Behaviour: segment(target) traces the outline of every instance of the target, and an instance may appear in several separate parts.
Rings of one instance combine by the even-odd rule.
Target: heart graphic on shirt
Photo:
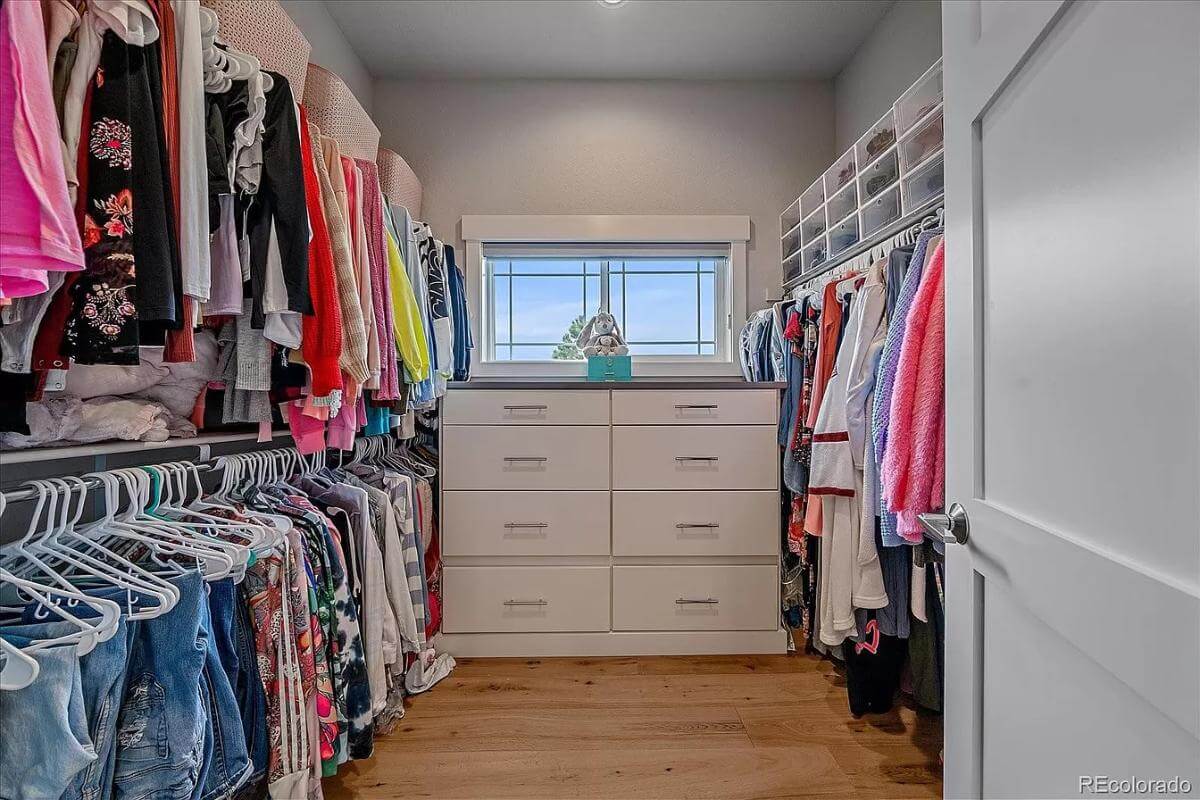
[[[877,654],[880,642],[880,632],[878,626],[877,620],[871,619],[867,623],[864,629],[864,639],[855,646],[856,654],[861,655],[865,650],[873,655]]]

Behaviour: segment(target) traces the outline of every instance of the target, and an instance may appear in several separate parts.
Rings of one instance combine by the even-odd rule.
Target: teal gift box
[[[614,355],[612,356],[587,356],[588,365],[587,380],[600,382],[619,381],[631,381],[631,355]]]

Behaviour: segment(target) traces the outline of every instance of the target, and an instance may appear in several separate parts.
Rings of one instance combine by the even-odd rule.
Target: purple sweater
[[[929,243],[934,237],[943,233],[943,227],[925,231],[919,235],[889,326],[879,365],[871,419],[872,438],[877,464],[883,464],[887,438],[891,401],[905,329],[905,323],[922,276]],[[908,543],[898,534],[895,514],[889,511],[883,498],[884,493],[880,486],[875,497],[880,498],[880,526],[882,543],[886,546],[897,546]]]

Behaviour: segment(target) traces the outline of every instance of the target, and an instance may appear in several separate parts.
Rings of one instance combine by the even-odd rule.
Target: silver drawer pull
[[[548,523],[540,522],[507,522],[502,526],[506,529],[524,529],[529,528],[544,529],[549,527]]]
[[[716,404],[677,404],[673,407],[678,410],[717,410],[720,406]]]
[[[510,599],[503,602],[504,606],[512,607],[517,606],[547,606],[548,602],[545,600],[540,598],[536,600],[528,600]]]
[[[696,599],[686,598],[679,598],[674,602],[678,605],[715,605],[719,603],[719,599],[714,598]]]
[[[719,461],[719,458],[715,456],[676,456],[675,459],[678,462],[715,462]]]
[[[711,522],[705,523],[678,523],[674,526],[678,529],[687,529],[700,528],[715,529],[720,527],[719,523]]]
[[[528,405],[507,405],[503,406],[504,410],[510,411],[523,410],[530,410],[543,411],[548,410],[548,406],[544,404],[530,404]]]
[[[509,457],[504,457],[503,461],[511,463],[530,462],[544,463],[548,461],[548,457],[528,456],[511,456]]]

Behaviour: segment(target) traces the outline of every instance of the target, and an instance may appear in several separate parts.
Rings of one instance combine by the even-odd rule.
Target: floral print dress
[[[163,89],[158,42],[142,47],[126,44],[114,31],[107,31],[101,49],[99,63],[90,84],[89,114],[81,137],[82,176],[80,220],[86,270],[70,287],[71,308],[65,325],[64,354],[83,364],[138,365],[140,344],[163,344],[165,331],[179,329],[182,323],[182,281],[163,117]]]
[[[102,48],[100,61],[91,86],[91,122],[84,134],[87,151],[87,181],[82,220],[82,237],[86,266],[85,273],[71,287],[73,308],[66,324],[65,352],[81,363],[135,365],[139,362],[135,257],[133,243],[134,219],[133,191],[133,133],[130,125],[131,99],[129,68],[129,47],[110,33]]]

